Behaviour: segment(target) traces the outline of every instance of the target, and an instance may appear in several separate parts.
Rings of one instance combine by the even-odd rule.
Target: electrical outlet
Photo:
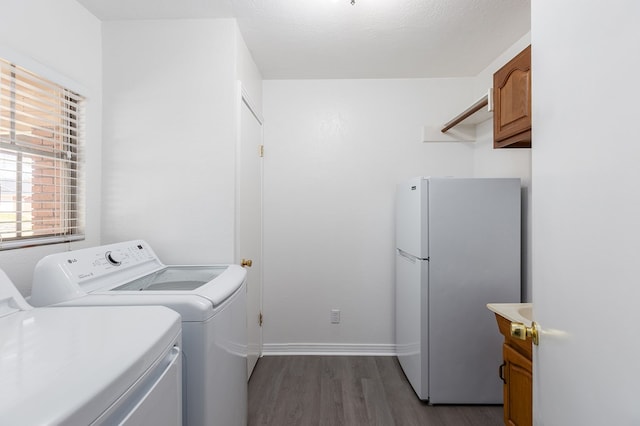
[[[340,310],[338,309],[332,309],[331,312],[331,323],[334,324],[339,324],[340,322]]]

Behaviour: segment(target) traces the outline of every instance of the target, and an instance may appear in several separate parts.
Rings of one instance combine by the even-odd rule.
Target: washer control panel
[[[156,271],[165,267],[145,241],[140,240],[119,243],[54,254],[45,257],[38,262],[34,271],[32,294],[30,301],[34,306],[44,306],[73,299],[98,290],[107,290],[122,283]]]
[[[160,261],[152,250],[144,241],[139,240],[79,250],[53,255],[51,260],[59,263],[60,267],[66,269],[68,276],[78,283],[91,279],[117,273],[121,275],[126,275],[127,270],[135,270],[135,275],[139,275],[139,269],[148,263],[150,270],[156,269]]]
[[[113,273],[120,270],[130,269],[154,260],[158,260],[155,254],[147,244],[141,241],[135,241],[135,242],[121,243],[89,249],[69,252],[66,261],[67,268],[73,277],[80,281],[92,277],[101,276]]]

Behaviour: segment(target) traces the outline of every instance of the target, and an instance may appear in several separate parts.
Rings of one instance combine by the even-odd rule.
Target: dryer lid
[[[25,301],[23,296],[19,292],[12,282],[4,272],[5,271],[0,270],[0,317],[6,316],[16,312],[28,310],[33,308]]]
[[[0,318],[0,333],[2,340],[0,353],[0,423],[9,425],[76,424],[88,425],[125,393],[180,336],[180,319],[178,314],[164,307],[148,306],[144,307],[92,307],[38,308],[19,312]]]

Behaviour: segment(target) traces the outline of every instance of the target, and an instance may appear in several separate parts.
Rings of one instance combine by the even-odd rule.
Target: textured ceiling
[[[229,18],[234,16],[232,9],[231,0],[76,0],[98,18],[104,21],[117,20],[176,19],[201,18]]]
[[[102,20],[236,17],[243,37],[265,79],[344,78],[391,78],[475,76],[495,58],[530,30],[530,0],[355,0],[355,5],[345,0],[77,0]]]

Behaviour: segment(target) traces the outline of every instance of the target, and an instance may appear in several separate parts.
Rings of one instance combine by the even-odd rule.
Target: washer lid
[[[180,319],[178,314],[164,307],[149,306],[145,307],[97,307],[41,308],[17,312],[0,318],[0,423],[15,425],[61,424],[90,424],[134,383],[173,342],[180,333]]]
[[[112,289],[112,291],[189,291],[195,290],[220,276],[228,267],[228,265],[213,265],[209,266],[170,266],[144,276]]]
[[[244,283],[247,273],[245,269],[235,264],[228,265],[172,265],[107,291],[95,292],[91,295],[106,294],[119,296],[116,303],[121,303],[124,299],[124,295],[135,296],[145,300],[136,303],[148,304],[152,301],[162,300],[161,304],[175,308],[174,304],[184,296],[198,296],[199,300],[190,298],[193,305],[208,311],[216,308],[232,296]],[[194,319],[185,311],[177,309],[183,316],[183,320],[189,321],[193,320],[197,321],[202,319]],[[81,299],[77,299],[71,303],[81,303]]]

